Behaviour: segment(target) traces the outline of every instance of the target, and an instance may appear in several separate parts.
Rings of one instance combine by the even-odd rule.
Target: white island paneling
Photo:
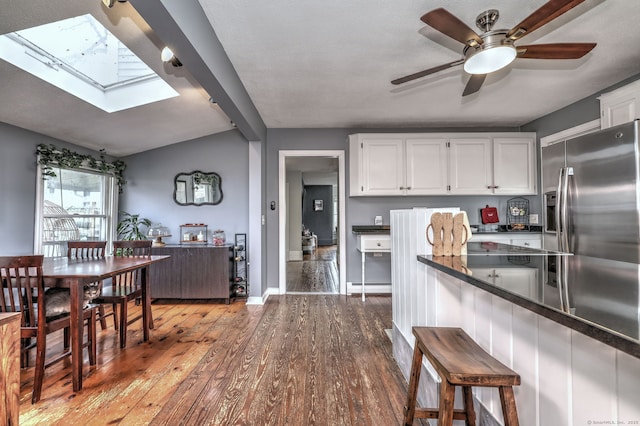
[[[414,341],[411,331],[412,326],[457,326],[462,328],[488,352],[521,375],[522,384],[514,388],[520,423],[524,426],[574,426],[594,424],[636,424],[640,421],[640,359],[477,287],[416,260],[416,248],[422,245],[422,233],[416,232],[416,223],[405,217],[402,211],[392,211],[392,228],[393,352],[402,372],[408,378]],[[502,416],[497,390],[476,388],[474,392],[480,425],[501,424]],[[437,378],[425,359],[426,372],[422,375],[419,394],[419,404],[436,407],[438,397]],[[456,396],[456,406],[460,407],[460,398]],[[523,279],[522,275],[515,275],[514,280]]]

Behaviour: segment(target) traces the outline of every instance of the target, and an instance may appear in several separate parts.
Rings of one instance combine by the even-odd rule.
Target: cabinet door
[[[464,195],[489,194],[493,193],[491,142],[490,138],[471,138],[467,139],[457,138],[451,138],[450,143],[450,193]]]
[[[635,120],[636,118],[640,118],[640,79],[634,82],[608,93],[604,94],[600,97],[601,121],[601,128],[607,128]]]
[[[152,247],[152,255],[168,255],[171,257],[163,261],[152,264],[150,268],[151,290],[151,298],[159,298],[178,299],[182,297],[182,288],[183,276],[185,267],[183,254],[187,249],[163,246],[165,247]]]
[[[472,268],[473,277],[491,284],[495,284],[495,268]]]
[[[515,137],[507,138],[502,138],[498,137],[493,139],[493,147],[494,193],[498,195],[516,195],[535,194],[537,190],[536,187],[536,169],[537,163],[535,153],[535,140],[532,138],[519,138]]]
[[[541,235],[534,236],[529,236],[517,238],[512,238],[509,243],[512,245],[538,249],[542,248]]]
[[[445,138],[436,138],[432,139],[407,139],[405,143],[406,163],[406,195],[441,195],[447,193],[447,150]]]
[[[494,271],[494,284],[499,287],[524,297],[534,300],[538,300],[539,299],[537,291],[539,287],[538,282],[538,270],[534,268],[496,268]]]
[[[384,139],[366,140],[362,140],[362,175],[361,190],[363,195],[402,195],[404,192],[405,181],[404,162],[404,141],[401,139]]]
[[[621,99],[614,99],[604,104],[603,102],[601,127],[604,129],[628,122],[632,121],[639,115],[636,113],[638,101],[638,99],[630,93],[628,96]]]

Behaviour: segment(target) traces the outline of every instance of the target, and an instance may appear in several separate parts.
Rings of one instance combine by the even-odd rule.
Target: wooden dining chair
[[[107,241],[67,241],[67,257],[70,259],[101,259],[105,257],[106,247]],[[115,311],[105,312],[104,304],[98,304],[98,311],[97,320],[100,321],[101,329],[104,330],[107,328],[106,318],[112,315],[114,323],[114,328],[118,331],[118,324]],[[102,287],[102,282],[96,284]],[[64,342],[67,342],[66,337]]]
[[[101,296],[93,301],[96,303],[105,304],[111,304],[114,312],[118,311],[120,348],[126,347],[127,327],[130,324],[142,318],[142,314],[130,320],[128,318],[128,303],[142,298],[142,283],[137,269],[125,272],[112,278],[111,285],[104,284]],[[114,250],[114,256],[151,256],[152,240],[122,240],[113,242]],[[147,321],[152,322],[150,308],[148,313],[149,317]],[[145,309],[144,303],[142,308]]]
[[[56,331],[71,327],[69,314],[58,315],[50,318],[46,316],[46,302],[44,282],[42,274],[43,255],[30,255],[28,256],[0,256],[0,280],[2,287],[0,294],[0,312],[21,312],[21,367],[27,367],[30,349],[36,347],[32,403],[39,402],[41,395],[45,368],[72,354],[68,349],[62,353],[46,359],[47,341],[47,335]],[[89,350],[89,360],[91,366],[96,364],[96,305],[89,305],[83,312],[83,317],[88,328],[88,337],[85,345]]]

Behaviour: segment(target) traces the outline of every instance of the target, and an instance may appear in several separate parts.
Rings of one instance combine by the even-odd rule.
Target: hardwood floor
[[[333,295],[288,295],[270,297],[264,306],[247,305],[241,302],[229,304],[153,304],[155,328],[148,343],[143,343],[141,332],[135,324],[129,327],[128,347],[120,350],[114,328],[99,332],[97,367],[90,370],[86,362],[83,391],[72,392],[69,366],[57,365],[47,370],[42,399],[37,405],[30,404],[32,369],[22,370],[21,424],[72,425],[76,424],[241,425],[401,425],[407,385],[392,356],[391,343],[385,331],[391,327],[391,297],[370,296],[364,304],[357,298]]]
[[[289,261],[286,266],[287,282],[287,292],[300,293],[320,293],[339,294],[339,280],[336,251],[337,246],[332,246],[324,246],[316,248],[312,253],[303,255],[303,261]]]

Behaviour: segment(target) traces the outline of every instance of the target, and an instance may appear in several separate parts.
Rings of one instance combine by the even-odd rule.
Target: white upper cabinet
[[[362,169],[361,181],[362,185],[361,191],[369,195],[396,195],[400,189],[404,187],[404,144],[402,139],[380,139],[369,138],[361,140]]]
[[[450,193],[458,195],[462,194],[466,195],[471,194],[493,194],[492,144],[491,139],[487,137],[475,138],[460,138],[456,137],[450,139]]]
[[[527,195],[536,193],[536,180],[535,133],[429,133],[408,134],[350,134],[350,196],[403,195],[481,195],[485,194],[502,195]]]
[[[447,189],[447,142],[445,138],[407,138],[405,142],[406,164],[406,195],[431,195],[444,193]]]
[[[494,194],[501,195],[514,195],[537,194],[537,176],[536,139],[534,134],[512,137],[494,137],[493,142],[493,186]]]
[[[350,135],[350,195],[365,195],[372,196],[395,195],[423,195],[440,194],[446,191],[446,171],[447,159],[446,140],[441,138],[432,139],[419,137],[415,138],[406,135],[382,134],[362,134],[358,135]]]
[[[640,117],[640,79],[634,82],[608,93],[599,96],[601,113],[601,127],[604,129],[635,120]]]

